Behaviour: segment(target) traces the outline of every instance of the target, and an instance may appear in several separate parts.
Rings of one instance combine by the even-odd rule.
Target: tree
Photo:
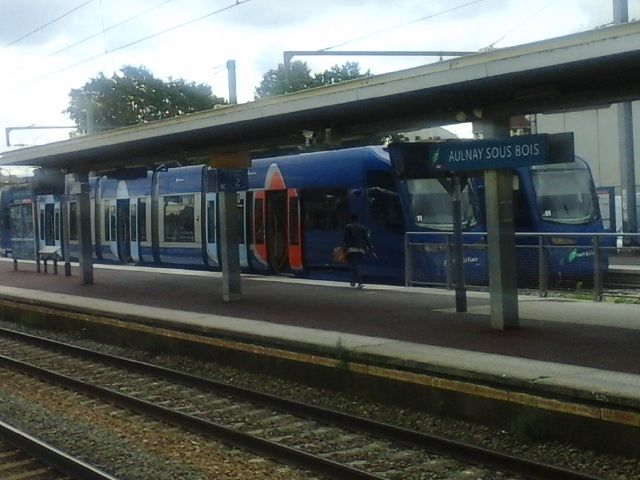
[[[328,70],[312,75],[309,67],[306,62],[298,61],[293,61],[290,65],[290,70],[287,75],[284,64],[279,64],[276,69],[272,69],[265,73],[261,82],[255,91],[256,98],[261,98],[280,95],[316,87],[333,84],[348,80],[370,76],[370,72],[360,73],[360,69],[357,62],[348,62],[341,66],[335,65]]]
[[[102,73],[88,81],[84,86],[69,93],[70,105],[65,111],[76,124],[79,131],[84,133],[88,132],[87,112],[91,109],[96,130],[105,130],[148,122],[213,108],[217,104],[224,104],[225,100],[212,94],[210,86],[186,81],[182,79],[164,81],[155,77],[150,71],[143,67],[123,66],[120,70],[121,74],[114,73],[109,79]]]
[[[310,70],[306,62],[299,61],[295,61],[290,63],[290,70],[287,74],[284,64],[278,64],[278,68],[270,70],[265,73],[260,84],[255,90],[256,98],[261,98],[280,95],[315,87],[321,86],[321,83],[312,77]]]
[[[346,81],[370,76],[370,70],[363,74],[360,72],[360,68],[358,62],[347,62],[341,66],[335,65],[324,72],[316,75],[316,79],[320,81],[322,85],[330,85]]]

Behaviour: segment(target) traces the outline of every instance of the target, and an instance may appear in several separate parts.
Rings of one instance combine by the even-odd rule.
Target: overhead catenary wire
[[[319,51],[325,51],[340,47],[361,40],[382,34],[417,23],[442,15],[479,3],[486,1],[487,0],[474,0],[448,9],[424,16],[412,21],[397,25],[364,35],[332,46],[321,49]]]
[[[552,0],[544,6],[533,14],[528,17],[523,21],[515,26],[498,39],[492,43],[487,47],[482,50],[486,50],[494,48],[495,44],[496,44],[503,40],[509,35],[530,21],[541,13],[550,6],[559,0]]]
[[[85,42],[101,35],[104,35],[108,32],[145,15],[156,9],[157,9],[175,0],[164,0],[164,1],[139,13],[129,17],[119,22],[107,27],[100,31],[75,42],[47,55],[45,58],[49,58],[75,47]],[[107,51],[106,47],[104,51]]]
[[[253,0],[235,0],[234,3],[221,8],[209,13],[165,29],[138,39],[128,43],[93,56],[38,77],[33,78],[24,82],[21,82],[19,86],[21,87],[27,84],[42,80],[84,64],[110,54],[130,47],[159,36],[197,22],[209,17],[216,15],[251,1]]]
[[[40,26],[18,38],[0,47],[0,51],[14,45],[36,33],[55,23],[63,18],[91,3],[96,0],[88,0],[83,3],[73,8],[65,13],[46,23]]]

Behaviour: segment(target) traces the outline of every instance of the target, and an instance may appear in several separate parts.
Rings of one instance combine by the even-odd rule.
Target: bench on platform
[[[47,264],[48,260],[52,260],[54,268],[54,274],[58,274],[57,264],[58,260],[62,259],[60,247],[56,246],[46,246],[38,251],[38,256],[37,260],[38,270],[39,272],[39,263],[41,259],[44,264],[44,273],[47,274]]]

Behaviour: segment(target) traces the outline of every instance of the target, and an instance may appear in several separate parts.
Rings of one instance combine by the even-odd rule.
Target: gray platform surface
[[[453,291],[369,285],[363,290],[355,290],[340,282],[303,281],[281,277],[243,276],[243,299],[229,304],[222,301],[220,275],[212,272],[167,271],[159,269],[95,268],[95,285],[81,285],[75,273],[71,277],[37,274],[32,264],[21,264],[19,272],[14,272],[10,263],[0,262],[0,297],[24,299],[94,312],[137,316],[156,322],[181,323],[243,337],[259,337],[273,344],[292,345],[298,348],[341,348],[397,364],[409,365],[431,371],[455,372],[463,376],[492,377],[503,381],[530,384],[554,390],[618,399],[625,405],[640,406],[640,306],[520,296],[521,328],[502,332],[490,329],[488,294],[481,292],[469,292],[469,311],[464,314],[455,314]]]

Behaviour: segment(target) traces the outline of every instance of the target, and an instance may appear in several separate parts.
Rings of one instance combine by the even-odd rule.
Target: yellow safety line
[[[470,382],[448,379],[426,374],[406,371],[331,358],[321,355],[296,352],[278,348],[263,346],[237,341],[209,337],[137,323],[132,323],[112,318],[59,310],[41,306],[4,300],[0,300],[0,305],[13,308],[27,309],[41,313],[62,316],[73,319],[172,338],[216,347],[318,366],[333,368],[343,368],[351,372],[406,383],[444,390],[531,407],[635,427],[640,427],[640,413],[626,410],[584,404],[576,402],[560,400],[527,393],[512,391],[506,389],[474,384]]]

